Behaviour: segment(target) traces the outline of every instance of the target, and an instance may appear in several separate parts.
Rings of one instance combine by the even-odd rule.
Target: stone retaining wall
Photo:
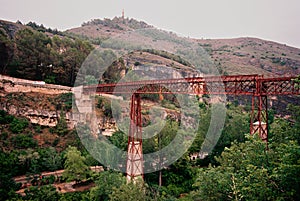
[[[6,92],[11,93],[17,92],[21,92],[25,93],[28,92],[32,92],[48,94],[56,94],[67,93],[72,92],[72,87],[62,86],[60,85],[46,84],[42,81],[35,81],[20,79],[2,75],[0,75],[0,88]]]

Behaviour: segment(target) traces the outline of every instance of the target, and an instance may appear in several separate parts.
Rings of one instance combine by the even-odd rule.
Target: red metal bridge
[[[262,140],[267,143],[268,139],[268,96],[273,95],[296,95],[300,94],[300,89],[295,81],[296,77],[287,77],[265,78],[261,75],[238,75],[234,76],[222,76],[200,77],[160,80],[139,81],[131,82],[126,82],[115,84],[102,84],[84,87],[84,93],[92,93],[96,91],[97,94],[132,94],[131,99],[131,108],[130,115],[131,119],[129,131],[128,145],[127,169],[126,170],[128,178],[132,179],[137,176],[143,176],[143,163],[142,140],[142,125],[141,102],[141,98],[140,94],[173,94],[210,95],[245,95],[252,96],[252,107],[250,129],[250,134],[258,133]]]

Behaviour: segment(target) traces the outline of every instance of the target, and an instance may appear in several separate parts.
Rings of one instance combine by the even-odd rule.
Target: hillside
[[[89,42],[73,37],[66,35],[59,31],[46,28],[42,25],[38,25],[32,22],[28,23],[27,25],[23,25],[20,23],[13,23],[4,21],[0,21],[0,74],[26,79],[46,81],[46,83],[72,86],[75,80],[76,74],[82,63],[88,55],[93,49],[93,47]]]
[[[259,39],[255,38],[218,39],[196,39],[182,38],[177,36],[173,33],[160,30],[148,25],[144,22],[139,22],[133,19],[115,18],[111,20],[107,19],[102,20],[98,19],[85,23],[80,27],[67,30],[66,33],[70,34],[70,33],[89,40],[96,45],[108,47],[105,39],[120,35],[124,37],[129,33],[133,32],[137,32],[141,29],[145,29],[152,30],[145,34],[134,35],[136,41],[142,41],[148,45],[164,48],[174,53],[178,52],[178,46],[191,44],[195,46],[199,45],[207,52],[213,65],[223,74],[262,74],[268,76],[284,76],[299,74],[300,72],[300,50],[297,48],[287,46],[287,45]],[[159,43],[163,43],[163,46],[157,45]],[[183,40],[187,44],[182,44]],[[109,46],[111,48],[115,47]]]
[[[125,56],[124,61],[130,61],[125,64],[126,72],[136,64],[147,65],[174,67],[183,71],[187,70],[191,70],[190,67],[194,67],[204,74],[210,74],[212,69],[217,69],[220,73],[225,75],[244,74],[262,74],[270,77],[296,75],[300,73],[300,50],[286,45],[254,38],[218,39],[193,39],[180,37],[173,33],[160,30],[144,22],[126,18],[116,17],[112,19],[96,19],[83,23],[81,27],[74,28],[63,32],[44,27],[33,22],[24,25],[19,22],[15,23],[0,20],[0,73],[26,79],[41,80],[53,83],[72,86],[74,82],[76,73],[91,50],[100,47],[106,50],[118,51],[123,48],[135,50],[144,49],[147,53],[140,57]],[[198,64],[193,63],[200,58],[193,57],[192,53],[199,50],[201,49],[200,56],[203,61]],[[96,72],[95,78],[99,78]],[[96,68],[90,72],[95,72]],[[121,65],[115,63],[112,65]]]
[[[127,31],[131,31],[139,29],[152,28],[154,28],[152,26],[147,24],[144,22],[140,22],[136,20],[132,19],[125,19],[116,17],[112,19],[110,19],[106,18],[102,20],[98,19],[95,19],[85,23],[83,23],[81,27],[71,29],[66,31],[68,33],[72,33],[94,39],[103,39],[114,36]]]
[[[299,74],[300,72],[300,50],[296,48],[270,41],[267,41],[255,38],[239,38],[235,39],[195,40],[199,43],[209,52],[216,65],[220,67],[229,74],[249,74],[256,73],[271,76],[285,76]]]

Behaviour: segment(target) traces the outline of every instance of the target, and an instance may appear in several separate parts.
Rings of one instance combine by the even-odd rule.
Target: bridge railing
[[[221,76],[199,77],[175,79],[157,80],[152,80],[106,84],[92,85],[83,87],[83,93],[112,94],[130,94],[137,93],[146,94],[144,93],[153,94],[160,94],[164,93],[201,95],[205,94],[218,95],[251,95],[255,94],[272,95],[285,95],[300,94],[300,89],[296,87],[296,83],[294,81],[295,77],[264,78],[262,75],[237,75],[233,76]]]

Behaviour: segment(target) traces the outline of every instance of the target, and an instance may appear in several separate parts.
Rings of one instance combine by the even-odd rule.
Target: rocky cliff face
[[[20,97],[24,98],[23,94],[12,94],[14,95],[10,95],[2,96],[1,99],[0,106],[0,110],[5,110],[8,114],[16,116],[21,116],[27,118],[30,122],[34,124],[38,124],[42,126],[47,126],[52,127],[56,126],[60,118],[60,116],[61,112],[53,107],[50,107],[40,108],[36,105],[28,103],[22,104],[15,103],[15,100],[19,97]],[[74,124],[72,120],[72,116],[70,112],[68,112],[64,114],[64,115],[69,128],[71,129],[74,128]]]
[[[82,114],[73,114],[71,111],[71,105],[66,105],[67,102],[72,103],[71,87],[33,83],[36,81],[23,80],[0,75],[0,109],[5,111],[11,115],[24,117],[28,119],[31,123],[40,125],[42,126],[55,127],[63,115],[69,129],[74,129],[76,124],[84,118],[83,116],[86,111],[82,111]],[[117,130],[116,125],[113,119],[100,115],[97,120],[96,124],[96,128],[102,131],[103,135],[110,135]],[[88,106],[92,103],[92,99],[88,96],[84,98],[81,96],[83,110],[87,104]]]
[[[6,76],[0,75],[0,96],[1,100],[0,105],[0,109],[5,111],[12,115],[26,117],[32,124],[39,124],[39,125],[52,127],[56,126],[58,121],[60,117],[61,112],[55,107],[56,99],[60,94],[69,93],[72,89],[69,87],[45,84],[44,82],[41,82],[19,79]],[[65,112],[65,118],[68,124],[69,128],[73,128],[72,117],[70,112]]]

